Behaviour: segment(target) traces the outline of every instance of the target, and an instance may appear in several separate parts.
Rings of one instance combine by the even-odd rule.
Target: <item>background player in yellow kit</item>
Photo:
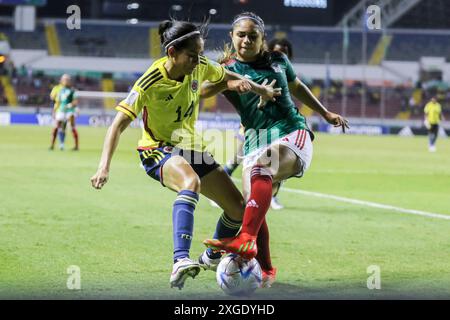
[[[440,122],[444,119],[442,112],[442,108],[440,104],[434,96],[429,103],[424,107],[425,118],[424,122],[428,130],[429,142],[429,152],[436,152],[436,143],[439,133],[439,126]]]

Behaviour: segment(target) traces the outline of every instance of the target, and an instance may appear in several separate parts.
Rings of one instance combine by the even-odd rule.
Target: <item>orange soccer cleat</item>
[[[257,253],[256,236],[252,236],[246,233],[242,233],[237,236],[231,238],[215,239],[208,239],[203,242],[205,245],[215,251],[222,251],[236,254],[240,256],[245,259],[250,260],[256,257]]]

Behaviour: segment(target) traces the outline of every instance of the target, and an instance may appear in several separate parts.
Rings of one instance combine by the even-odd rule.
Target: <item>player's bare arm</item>
[[[98,169],[94,176],[92,176],[91,181],[92,186],[97,189],[101,189],[108,180],[109,176],[109,170],[111,161],[119,141],[121,133],[127,128],[132,121],[128,116],[121,112],[118,112],[113,122],[109,128],[106,135],[102,153],[101,158]]]
[[[201,98],[207,98],[215,95],[221,92],[226,90],[235,91],[241,94],[249,92],[253,92],[261,96],[263,100],[275,101],[276,97],[281,95],[281,88],[274,88],[273,84],[268,85],[264,83],[260,85],[238,74],[225,69],[225,76],[222,82],[215,84],[206,81],[202,84],[201,91]]]
[[[289,89],[292,95],[298,99],[312,109],[317,112],[329,123],[337,127],[341,127],[344,133],[349,127],[348,120],[338,114],[331,112],[316,98],[305,84],[297,78],[295,80],[289,83]]]

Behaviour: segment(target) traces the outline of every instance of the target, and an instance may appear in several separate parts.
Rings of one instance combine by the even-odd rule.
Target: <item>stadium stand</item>
[[[65,56],[139,58],[149,58],[152,51],[150,29],[156,27],[156,23],[134,25],[93,20],[83,24],[82,31],[68,30],[63,19],[49,21],[40,20],[34,32],[17,32],[8,24],[0,24],[0,32],[7,36],[12,49],[38,49],[52,51],[50,41],[56,42],[56,46],[60,48],[60,54]],[[383,53],[386,52],[385,59],[391,61],[419,61],[422,56],[439,56],[450,60],[450,31],[436,30],[420,30],[390,29],[384,34],[377,32],[367,32],[368,58],[372,64],[379,64],[383,59]],[[307,64],[324,64],[325,52],[329,52],[331,64],[342,64],[343,31],[334,27],[292,27],[286,30],[269,27],[267,33],[268,40],[282,32],[292,43],[295,54],[293,62]],[[414,119],[420,116],[420,111],[430,94],[427,90],[421,90],[423,97],[418,101],[412,98],[418,94],[412,86],[396,85],[391,84],[385,91],[385,111],[380,109],[381,87],[369,85],[367,89],[367,104],[364,117],[377,117],[395,118],[401,116]],[[18,104],[25,106],[48,107],[50,103],[48,96],[49,89],[57,82],[59,75],[43,74],[29,74],[27,70],[22,70],[25,66],[19,66],[10,75],[10,83],[16,94]],[[127,92],[135,79],[128,78],[109,80],[102,80],[102,75],[84,77],[79,73],[75,80],[78,89],[90,91],[106,91]],[[339,109],[342,99],[342,83],[333,80],[327,92],[324,80],[308,79],[309,84],[316,87],[321,99],[327,99],[328,103]],[[211,24],[206,43],[206,50],[221,50],[225,43],[229,41],[228,26]],[[361,83],[353,82],[348,84],[348,102],[345,116],[357,117],[361,116]],[[349,36],[348,64],[361,64],[362,32],[351,28]],[[208,111],[219,112],[234,112],[233,108],[220,96],[216,103],[208,107]],[[439,94],[446,114],[450,109],[450,91],[443,89]],[[102,101],[85,100],[81,99],[80,106],[87,108],[104,107]],[[8,104],[5,87],[5,83],[0,83],[0,105]],[[48,29],[50,24],[56,38],[49,40]]]
[[[438,31],[430,32],[422,32],[420,33],[417,31],[413,33],[405,31],[404,32],[398,31],[396,32],[392,32],[393,38],[390,49],[387,54],[387,60],[417,61],[423,56],[435,56],[439,57],[442,56],[446,58],[450,61],[450,33],[444,32],[441,34],[435,33]]]
[[[62,54],[70,56],[94,56],[115,57],[138,58],[144,58],[149,56],[149,28],[137,26],[127,26],[107,25],[101,24],[95,25],[89,24],[83,25],[83,32],[68,30],[65,25],[57,22],[56,26],[62,49]]]
[[[121,25],[110,25],[92,22],[83,25],[83,32],[70,30],[61,21],[55,24],[61,48],[61,54],[68,56],[90,56],[136,58],[145,58],[150,56],[149,26]],[[393,37],[387,52],[386,59],[396,61],[417,61],[423,56],[443,56],[450,60],[450,31],[414,31],[392,29],[387,32]],[[336,64],[342,63],[342,52],[343,34],[341,30],[334,28],[311,28],[293,27],[285,33],[292,42],[295,53],[294,62],[303,63],[323,63],[326,51],[330,53],[330,62]],[[9,26],[2,25],[0,31],[8,36],[12,49],[48,49],[44,27],[41,23],[35,32],[16,32]],[[226,28],[211,25],[206,44],[206,50],[220,50],[229,39]],[[362,32],[350,31],[349,36],[350,42],[348,56],[348,64],[354,64],[361,63]],[[370,57],[374,51],[382,35],[378,32],[368,32],[368,52]],[[275,36],[275,31],[269,30],[267,35],[269,39]]]
[[[35,31],[31,32],[19,32],[15,31],[13,27],[9,24],[0,24],[0,32],[6,35],[10,43],[12,49],[47,49],[47,45],[43,25],[38,25]]]

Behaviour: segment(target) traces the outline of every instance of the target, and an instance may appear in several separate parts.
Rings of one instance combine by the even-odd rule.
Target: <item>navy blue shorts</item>
[[[177,155],[181,156],[189,163],[200,179],[220,166],[217,162],[216,162],[211,154],[207,152],[199,152],[188,150],[184,150],[168,146],[148,150],[138,150],[142,165],[148,175],[159,182],[164,186],[163,179],[162,169],[166,161],[172,157]]]
[[[438,135],[439,131],[439,125],[435,124],[434,124],[430,126],[429,133],[431,134]]]

